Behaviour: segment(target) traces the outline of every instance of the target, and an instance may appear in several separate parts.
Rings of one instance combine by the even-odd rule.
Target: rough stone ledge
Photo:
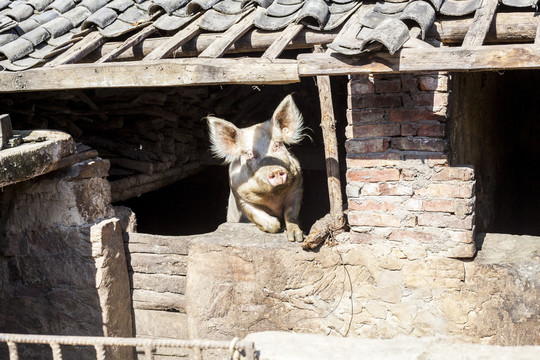
[[[452,360],[457,358],[466,359],[510,359],[531,360],[540,358],[540,346],[511,346],[507,347],[490,345],[445,343],[442,339],[432,337],[420,339],[405,337],[387,340],[330,337],[321,335],[278,332],[260,332],[247,335],[245,340],[254,342],[256,350],[260,353],[259,360],[276,360],[280,359],[297,360],[328,359],[326,360],[357,359],[368,358],[372,360],[382,359],[386,360],[417,359],[425,359]]]

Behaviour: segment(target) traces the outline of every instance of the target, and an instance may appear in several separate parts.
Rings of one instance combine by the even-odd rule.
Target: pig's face
[[[225,162],[230,164],[229,170],[231,190],[236,202],[247,217],[265,231],[274,232],[278,231],[280,227],[279,220],[284,218],[288,229],[290,219],[296,223],[302,191],[301,186],[301,170],[297,159],[287,150],[286,145],[298,143],[302,138],[302,117],[290,94],[282,102],[275,111],[271,119],[267,121],[241,130],[228,121],[212,117],[208,117],[212,150],[216,156],[225,159]],[[251,207],[258,211],[264,211],[273,218],[271,226],[263,221],[257,221],[257,217],[251,216]],[[293,202],[299,202],[294,207],[295,214],[289,214]]]

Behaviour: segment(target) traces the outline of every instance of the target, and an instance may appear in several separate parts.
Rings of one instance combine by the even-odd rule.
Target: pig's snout
[[[287,173],[285,170],[281,169],[277,169],[275,170],[274,170],[269,174],[268,179],[269,183],[273,186],[276,186],[281,185],[286,183],[287,179]]]

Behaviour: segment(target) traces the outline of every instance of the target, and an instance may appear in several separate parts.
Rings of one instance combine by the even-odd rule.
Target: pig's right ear
[[[236,158],[241,155],[240,147],[238,141],[240,130],[233,124],[225,120],[210,116],[206,118],[209,126],[209,136],[211,144],[211,150],[218,158],[224,158],[227,163],[231,162]]]

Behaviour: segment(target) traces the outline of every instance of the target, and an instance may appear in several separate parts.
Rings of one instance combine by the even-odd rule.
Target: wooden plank
[[[540,22],[540,12],[525,12],[507,13],[499,12],[496,13],[486,36],[484,43],[515,43],[530,42],[535,40],[536,30]],[[456,19],[449,17],[436,20],[434,24],[428,31],[426,36],[429,38],[434,38],[446,44],[461,44],[465,36],[473,22],[473,18]]]
[[[104,40],[103,36],[97,31],[93,31],[87,35],[81,40],[74,45],[69,49],[57,57],[53,60],[47,63],[45,66],[50,67],[74,63],[83,58],[103,44]]]
[[[261,57],[267,59],[275,59],[283,52],[286,47],[299,32],[303,29],[303,25],[299,24],[291,23],[272,44],[268,48]]]
[[[184,28],[179,31],[173,36],[167,40],[162,43],[155,49],[145,57],[144,57],[143,61],[151,61],[165,58],[169,55],[175,50],[190,40],[195,36],[201,32],[199,25],[203,18],[199,15],[198,17],[193,20]]]
[[[329,76],[317,76],[317,82],[321,111],[321,125],[324,142],[325,157],[330,208],[330,213],[333,219],[333,226],[340,229],[344,224],[344,220],[341,187],[336,129],[336,123],[333,106],[330,78]],[[322,46],[317,46],[315,50],[318,54],[323,52]]]
[[[87,88],[176,86],[199,85],[242,84],[260,85],[265,84],[283,84],[299,82],[296,61],[286,59],[273,61],[253,58],[223,59],[213,59],[189,58],[187,59],[165,59],[153,62],[120,62],[97,64],[80,64],[66,65],[49,68],[39,68],[18,72],[0,72],[0,92],[10,92],[40,90],[78,89]]]
[[[538,46],[539,44],[540,46],[540,22],[537,27],[536,32],[534,43],[534,44]]]
[[[474,18],[471,26],[466,35],[462,44],[462,48],[463,47],[481,46],[483,43],[487,34],[491,24],[498,5],[498,0],[483,0],[480,8],[476,10]]]
[[[95,62],[98,63],[102,63],[114,60],[121,54],[128,49],[139,43],[143,40],[158,31],[153,25],[151,25],[144,28],[140,31],[126,40],[121,44],[104,55]]]
[[[263,8],[258,8],[256,12],[253,8],[247,12],[242,20],[232,26],[216,40],[209,45],[198,57],[215,58],[221,57],[231,45],[235,42],[253,27],[253,21],[263,10]]]
[[[337,53],[315,54],[302,54],[298,56],[299,76],[338,75],[380,73],[415,72],[448,71],[490,71],[520,69],[540,69],[540,49],[532,44],[524,44],[520,45],[497,45],[468,48],[445,47],[428,49],[429,48],[417,48],[403,49],[392,56],[386,52],[382,52],[355,57],[348,57]]]

